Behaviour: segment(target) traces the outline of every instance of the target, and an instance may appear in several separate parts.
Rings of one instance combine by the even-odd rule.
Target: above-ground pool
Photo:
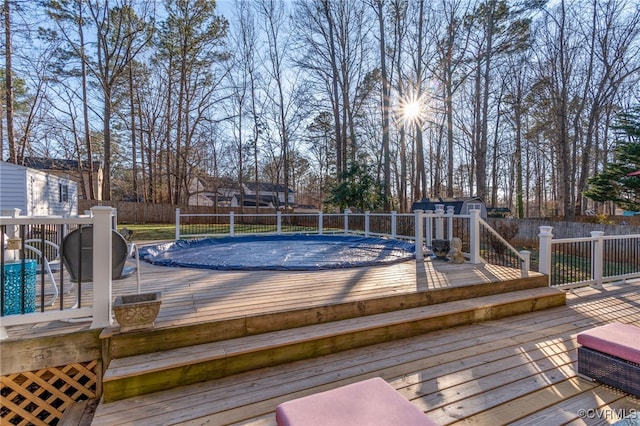
[[[415,248],[413,244],[405,241],[366,237],[334,235],[270,235],[268,236],[249,236],[214,238],[194,240],[182,240],[140,248],[140,257],[147,262],[157,265],[223,270],[307,270],[330,269],[387,264],[413,259]]]

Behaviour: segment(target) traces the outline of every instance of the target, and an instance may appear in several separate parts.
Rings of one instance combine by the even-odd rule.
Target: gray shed
[[[0,210],[4,211],[17,208],[21,210],[20,214],[28,216],[72,216],[78,214],[78,184],[73,180],[11,163],[0,161]]]
[[[479,216],[485,219],[487,218],[487,210],[484,201],[478,197],[467,197],[465,198],[448,198],[444,199],[442,198],[432,199],[426,198],[419,201],[415,201],[412,206],[412,211],[418,210],[433,211],[436,209],[436,205],[440,204],[446,206],[444,207],[445,213],[449,206],[454,207],[454,214],[459,215],[467,215],[471,209],[476,209],[479,207],[481,211]]]

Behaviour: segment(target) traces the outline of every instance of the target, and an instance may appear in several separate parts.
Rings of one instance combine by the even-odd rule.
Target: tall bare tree
[[[381,102],[382,106],[381,110],[382,120],[382,145],[383,177],[383,197],[384,207],[387,211],[391,209],[391,170],[390,163],[391,159],[390,152],[390,137],[389,133],[390,115],[390,99],[391,85],[389,79],[389,74],[387,68],[387,54],[384,0],[375,0],[374,5],[375,10],[378,20],[379,34],[380,68],[382,84]]]
[[[153,34],[147,21],[149,9],[142,9],[139,16],[133,4],[134,0],[116,0],[115,5],[111,6],[109,0],[90,0],[87,2],[89,15],[96,30],[97,49],[96,56],[96,64],[92,70],[100,85],[103,98],[103,117],[104,157],[102,199],[111,200],[111,184],[112,136],[113,94],[117,84],[122,81],[130,63],[149,43]]]
[[[199,125],[206,119],[214,99],[214,94],[224,74],[216,75],[212,67],[216,63],[227,59],[227,55],[222,49],[222,43],[227,34],[228,22],[222,17],[215,15],[215,0],[168,0],[166,6],[168,17],[160,29],[157,61],[164,61],[167,72],[166,130],[165,132],[167,153],[165,158],[168,170],[173,179],[168,183],[169,199],[172,203],[187,202],[190,179],[190,164],[196,153],[191,146],[198,141]]]
[[[262,20],[262,28],[267,38],[268,44],[267,58],[268,62],[268,71],[275,93],[274,95],[267,95],[273,109],[276,129],[280,142],[280,149],[283,168],[284,194],[284,207],[286,210],[289,206],[290,166],[290,146],[291,132],[289,126],[290,115],[288,109],[291,99],[286,95],[287,91],[293,89],[287,87],[286,70],[288,60],[287,56],[291,46],[291,35],[283,32],[286,15],[285,4],[279,0],[260,0],[257,6],[259,14]]]

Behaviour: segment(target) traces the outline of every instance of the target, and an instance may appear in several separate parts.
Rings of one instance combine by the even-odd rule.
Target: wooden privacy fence
[[[79,212],[90,210],[91,207],[100,206],[109,206],[117,209],[118,223],[163,223],[168,224],[175,223],[175,216],[176,206],[168,204],[136,203],[137,202],[114,201],[79,200]],[[240,214],[240,208],[203,206],[180,206],[181,211],[185,214],[227,214],[232,211]],[[260,208],[260,213],[271,214],[275,214],[275,209]],[[254,213],[256,209],[245,208],[245,213]],[[198,219],[193,219],[194,223],[198,223]]]

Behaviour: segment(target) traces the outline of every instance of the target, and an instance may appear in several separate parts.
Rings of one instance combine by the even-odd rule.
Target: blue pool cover
[[[308,270],[331,269],[388,264],[413,259],[415,248],[413,244],[405,241],[366,237],[330,235],[270,235],[268,236],[248,236],[182,240],[140,248],[140,258],[150,263],[157,265],[222,270]]]

